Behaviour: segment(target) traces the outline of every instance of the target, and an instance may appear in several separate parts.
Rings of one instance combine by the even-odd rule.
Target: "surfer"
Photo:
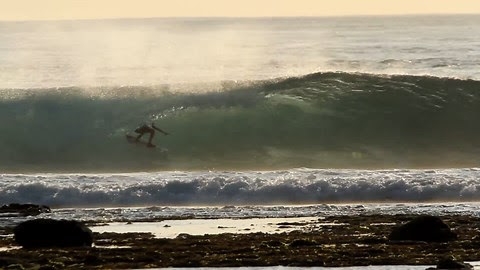
[[[140,134],[136,137],[136,141],[139,141],[142,136],[146,133],[149,133],[150,135],[149,137],[147,146],[150,147],[154,147],[156,146],[152,144],[152,140],[154,136],[156,130],[164,134],[164,135],[168,135],[168,133],[155,126],[153,122],[151,125],[151,126],[144,124],[136,129],[135,128],[135,133],[136,133]]]

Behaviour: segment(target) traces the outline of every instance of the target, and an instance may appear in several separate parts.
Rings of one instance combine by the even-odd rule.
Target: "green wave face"
[[[0,144],[0,169],[7,171],[119,171],[197,169],[260,169],[306,167],[322,168],[327,167],[353,168],[366,167],[443,167],[474,166],[480,164],[480,81],[420,76],[386,76],[366,74],[332,73],[316,73],[307,76],[266,81],[225,84],[222,90],[195,94],[170,91],[167,86],[96,89],[93,95],[81,88],[2,90],[3,97],[0,101],[0,119],[2,128]],[[157,150],[126,143],[125,134],[130,133],[142,122],[152,122],[172,134],[167,136],[157,133],[154,139]],[[160,147],[169,149],[168,153],[160,151]]]

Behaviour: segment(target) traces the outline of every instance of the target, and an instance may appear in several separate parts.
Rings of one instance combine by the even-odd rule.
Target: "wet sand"
[[[480,225],[480,218],[468,216],[445,216],[441,218],[459,235],[457,240],[445,243],[405,242],[389,241],[387,237],[394,226],[413,219],[413,216],[369,215],[371,216],[336,216],[320,218],[276,219],[251,219],[231,220],[215,219],[194,221],[190,220],[157,222],[155,230],[174,231],[175,226],[184,228],[197,226],[196,222],[209,224],[208,228],[216,228],[214,233],[200,226],[196,228],[199,235],[187,234],[178,229],[175,238],[167,238],[151,232],[139,232],[154,224],[112,224],[110,229],[118,232],[108,232],[108,226],[90,226],[94,231],[94,248],[45,249],[11,249],[0,252],[0,267],[16,264],[33,269],[43,266],[50,266],[54,269],[123,269],[173,267],[227,267],[250,266],[325,266],[329,267],[379,265],[435,265],[439,258],[452,255],[459,261],[480,261],[478,229]],[[7,236],[0,238],[0,247],[16,247],[12,237]],[[254,231],[267,228],[269,233]],[[9,234],[8,227],[1,234]],[[229,229],[238,231],[225,233]],[[203,231],[212,234],[201,235]],[[238,224],[229,228],[233,224]]]

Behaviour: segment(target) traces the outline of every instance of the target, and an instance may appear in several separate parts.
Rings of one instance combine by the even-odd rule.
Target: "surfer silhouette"
[[[164,134],[164,135],[168,135],[169,133],[166,132],[155,126],[153,122],[151,125],[151,126],[144,124],[141,126],[135,129],[135,133],[138,133],[138,136],[136,137],[136,141],[139,141],[142,136],[147,133],[151,134],[150,135],[149,137],[147,146],[150,147],[154,147],[156,146],[152,144],[152,140],[155,134],[155,130],[156,130]]]

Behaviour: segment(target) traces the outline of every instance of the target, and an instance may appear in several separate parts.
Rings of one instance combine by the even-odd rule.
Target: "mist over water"
[[[6,56],[4,68],[0,74],[2,88],[35,88],[77,86],[86,86],[155,85],[162,84],[202,82],[218,83],[224,80],[249,80],[288,74],[292,71],[299,75],[313,67],[287,63],[292,56],[285,55],[288,46],[276,44],[278,37],[268,37],[276,25],[270,25],[268,21],[258,21],[202,19],[141,19],[135,20],[80,21],[5,23],[0,24],[0,35],[8,41],[2,45]],[[306,62],[307,56],[299,56],[296,61]]]
[[[421,75],[479,79],[478,43],[480,16],[458,16],[353,17],[337,18],[192,19],[140,19],[85,21],[19,22],[0,22],[0,88],[26,89],[31,88],[110,86],[147,86],[168,84],[208,82],[261,80],[282,77],[300,76],[316,72],[332,71]]]

